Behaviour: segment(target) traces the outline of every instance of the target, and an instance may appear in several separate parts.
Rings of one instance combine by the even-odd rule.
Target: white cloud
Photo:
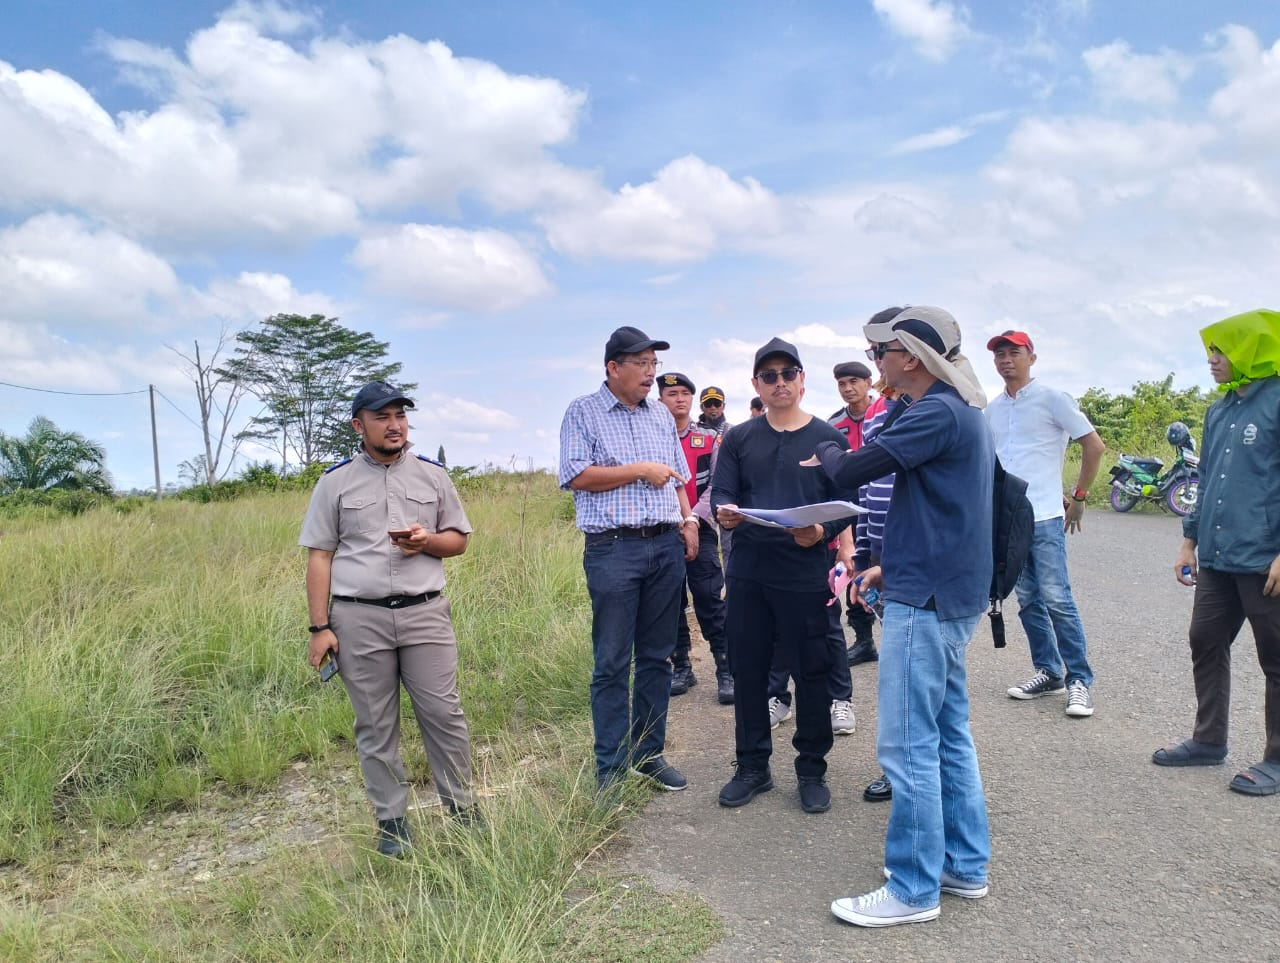
[[[1267,49],[1261,47],[1255,34],[1246,28],[1231,24],[1212,38],[1220,43],[1216,56],[1229,73],[1228,83],[1213,95],[1209,105],[1213,116],[1224,122],[1251,146],[1260,147],[1270,156],[1280,135],[1280,40]]]
[[[968,11],[945,0],[873,0],[873,6],[893,31],[910,40],[922,56],[933,61],[943,61],[970,32],[967,23]]]
[[[971,129],[954,125],[950,125],[925,133],[902,139],[887,152],[892,156],[949,147],[968,139],[975,132]]]
[[[350,259],[368,273],[380,289],[395,295],[437,305],[485,311],[497,311],[512,308],[553,292],[536,259],[512,236],[493,230],[474,231],[429,225],[409,224],[385,233],[368,236],[359,242]]]
[[[788,217],[785,204],[750,176],[737,182],[726,172],[692,155],[669,162],[651,181],[637,186],[626,184],[615,194],[595,196],[593,204],[562,212],[549,213],[542,218],[550,242],[559,252],[578,257],[600,256],[622,260],[638,260],[662,263],[679,263],[704,259],[721,243],[741,242],[779,232]]]
[[[1179,99],[1180,84],[1192,74],[1193,65],[1190,59],[1176,52],[1166,51],[1156,55],[1134,53],[1127,42],[1115,41],[1106,45],[1085,50],[1082,56],[1103,102],[1126,102],[1161,107],[1174,106]]]
[[[321,314],[327,317],[342,316],[343,307],[327,295],[317,292],[299,292],[289,278],[282,274],[244,271],[234,278],[214,278],[205,291],[193,293],[188,311],[192,317],[214,317],[235,322],[257,321],[274,314]]]
[[[28,387],[65,392],[123,392],[143,390],[152,382],[167,392],[180,392],[191,385],[181,372],[174,356],[159,346],[143,353],[133,346],[113,342],[109,339],[91,342],[67,339],[41,324],[0,318],[0,341],[5,349],[0,355],[0,379]],[[93,405],[92,399],[85,399],[82,404]],[[138,406],[146,405],[144,397]]]
[[[489,407],[466,399],[433,392],[424,400],[419,400],[414,416],[414,429],[420,437],[429,430],[431,437],[450,435],[465,437],[470,441],[488,441],[494,435],[511,437],[520,427],[519,419],[502,409]]]
[[[9,318],[88,330],[117,325],[131,329],[158,327],[157,301],[168,301],[181,295],[182,285],[167,262],[129,238],[107,229],[92,228],[73,216],[43,213],[15,227],[0,230],[0,291],[4,292],[2,309]]]

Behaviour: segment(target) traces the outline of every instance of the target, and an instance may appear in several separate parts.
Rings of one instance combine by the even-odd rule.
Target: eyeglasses
[[[630,359],[632,360],[619,360],[614,363],[621,364],[626,364],[639,367],[643,370],[651,371],[655,372],[661,370],[663,363],[661,360],[645,361],[647,360]]]
[[[783,369],[770,369],[761,371],[757,373],[756,377],[761,381],[767,385],[773,385],[777,383],[779,376],[789,383],[795,381],[800,373],[803,369],[799,367],[788,367]]]
[[[870,348],[866,349],[865,356],[870,360],[881,360],[888,353],[903,353],[910,354],[909,349],[889,347],[883,344],[875,344]]]
[[[709,400],[702,402],[702,407],[722,407],[724,403],[723,401],[709,399]]]

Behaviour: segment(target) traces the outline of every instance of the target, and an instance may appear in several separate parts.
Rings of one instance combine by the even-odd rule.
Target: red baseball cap
[[[987,349],[993,351],[1002,343],[1009,343],[1024,347],[1029,351],[1034,351],[1032,340],[1025,332],[1010,330],[992,338],[987,343]]]

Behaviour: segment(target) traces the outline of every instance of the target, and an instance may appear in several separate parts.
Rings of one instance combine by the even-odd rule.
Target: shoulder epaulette
[[[420,460],[444,469],[447,471],[447,467],[440,462],[421,454],[416,454],[416,457]]]
[[[325,469],[322,474],[328,474],[352,462],[353,459],[347,458]]]

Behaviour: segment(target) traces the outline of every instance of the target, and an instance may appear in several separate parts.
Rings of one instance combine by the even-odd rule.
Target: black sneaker
[[[805,813],[820,813],[828,811],[831,805],[831,794],[824,777],[816,776],[799,776],[798,782],[801,807]]]
[[[679,791],[688,787],[688,781],[681,773],[667,762],[662,755],[657,755],[636,764],[633,768],[636,773],[653,781],[661,788],[668,791]]]
[[[380,854],[392,858],[403,858],[409,851],[411,847],[411,840],[406,817],[402,816],[390,819],[381,819],[377,820],[378,832],[377,850]]]
[[[878,654],[873,639],[855,640],[855,644],[847,649],[847,661],[849,666],[878,661]]]
[[[739,768],[732,779],[721,789],[719,796],[719,805],[732,808],[742,806],[748,803],[759,794],[771,790],[774,786],[768,766],[763,770]]]
[[[892,786],[890,780],[882,773],[880,777],[869,784],[863,792],[864,800],[871,802],[877,802],[892,801]]]
[[[717,690],[717,698],[720,705],[733,705],[735,700],[735,687],[732,675],[728,669],[722,668],[716,670]]]
[[[1063,679],[1049,674],[1043,669],[1037,669],[1034,675],[1024,683],[1009,688],[1007,692],[1010,697],[1020,700],[1028,700],[1038,698],[1046,695],[1060,693],[1067,689]]]

